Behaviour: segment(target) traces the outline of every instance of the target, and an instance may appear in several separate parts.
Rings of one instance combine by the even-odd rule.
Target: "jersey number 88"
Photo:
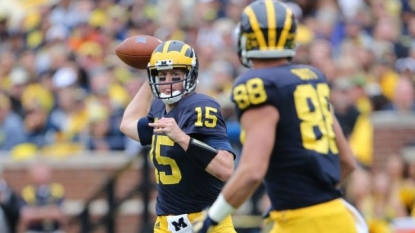
[[[333,116],[329,108],[329,104],[328,100],[330,91],[328,85],[325,83],[320,83],[315,87],[310,84],[302,84],[297,86],[294,92],[294,96],[295,106],[298,117],[301,121],[300,126],[300,131],[302,138],[302,143],[305,149],[315,151],[322,154],[326,154],[330,151],[335,154],[339,152],[335,142],[335,136],[333,128]],[[259,78],[254,78],[243,84],[240,84],[233,89],[233,98],[239,109],[243,110],[252,105],[257,105],[267,101],[267,94],[264,85],[263,80]]]

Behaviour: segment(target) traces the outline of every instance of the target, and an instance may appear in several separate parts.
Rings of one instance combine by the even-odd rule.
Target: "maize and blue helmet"
[[[172,104],[177,102],[185,95],[192,92],[196,89],[198,82],[198,70],[199,66],[196,54],[193,48],[187,44],[183,42],[175,40],[171,40],[162,43],[158,46],[155,49],[148,64],[147,69],[149,81],[154,96],[167,104]],[[185,70],[185,77],[183,80],[159,84],[158,72],[164,70],[170,70],[172,69],[181,69]],[[172,85],[179,82],[183,83],[183,91],[174,91],[170,94],[161,93],[159,87],[161,85]]]
[[[244,9],[241,16],[241,21],[238,30],[238,54],[243,65],[250,68],[250,59],[255,58],[265,59],[278,58],[291,58],[295,56],[297,22],[293,13],[284,3],[273,0],[258,0],[253,2]]]

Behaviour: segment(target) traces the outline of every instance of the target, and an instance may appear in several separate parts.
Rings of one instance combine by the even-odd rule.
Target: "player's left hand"
[[[154,132],[162,133],[166,134],[169,138],[175,142],[180,139],[183,135],[184,133],[179,127],[176,122],[174,118],[162,118],[157,121],[158,122],[150,123],[149,126],[154,127]]]
[[[211,219],[208,215],[207,210],[205,210],[204,212],[203,210],[203,215],[193,221],[192,226],[193,224],[193,232],[196,233],[209,233],[213,232],[213,229],[218,223]]]

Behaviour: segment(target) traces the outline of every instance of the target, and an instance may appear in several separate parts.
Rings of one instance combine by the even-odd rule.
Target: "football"
[[[158,45],[162,43],[162,41],[155,37],[148,35],[138,35],[127,38],[118,45],[115,49],[116,54],[123,62],[132,67],[138,69],[146,69],[151,57],[153,51]]]

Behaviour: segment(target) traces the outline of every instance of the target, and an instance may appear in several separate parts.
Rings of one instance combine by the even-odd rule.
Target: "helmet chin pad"
[[[173,104],[177,102],[182,98],[183,94],[182,92],[176,90],[176,91],[172,92],[174,93],[168,94],[160,93],[159,96],[163,103],[168,104]]]

